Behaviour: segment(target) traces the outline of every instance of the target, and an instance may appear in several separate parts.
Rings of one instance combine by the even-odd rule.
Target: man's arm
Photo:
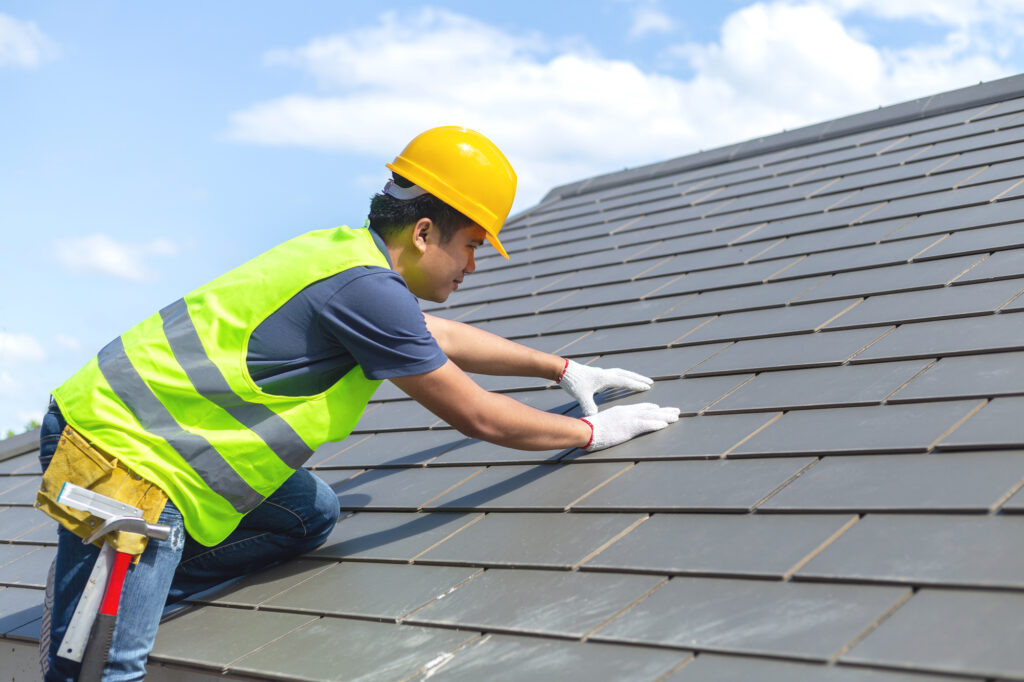
[[[605,369],[587,366],[527,347],[463,323],[425,315],[427,327],[447,356],[464,371],[501,376],[530,376],[550,379],[559,382],[563,388],[578,401],[585,415],[590,416],[599,412],[593,397],[596,393],[609,388],[624,388],[635,391],[646,391],[653,385],[650,378],[622,369]]]
[[[585,447],[591,442],[592,432],[590,424],[580,420],[537,410],[501,394],[485,391],[468,377],[453,361],[449,360],[441,367],[425,374],[392,378],[392,382],[418,402],[465,435],[507,447],[525,450],[541,450]]]
[[[558,381],[565,367],[565,360],[559,356],[537,350],[463,323],[424,314],[428,329],[446,355],[463,371],[481,374],[504,376],[526,376],[543,378]]]

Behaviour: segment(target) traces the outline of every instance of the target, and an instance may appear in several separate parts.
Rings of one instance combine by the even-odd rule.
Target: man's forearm
[[[580,420],[534,409],[505,395],[485,391],[472,381],[452,360],[436,370],[420,375],[392,378],[391,381],[413,398],[465,435],[504,446],[526,450],[545,450],[584,447],[589,443],[592,433],[591,426]]]
[[[464,371],[481,374],[508,376],[528,376],[558,380],[565,366],[564,359],[556,355],[539,351],[465,324],[425,314],[427,327],[447,356]]]

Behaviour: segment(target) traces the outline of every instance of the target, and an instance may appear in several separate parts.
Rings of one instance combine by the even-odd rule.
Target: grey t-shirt
[[[369,379],[384,379],[425,373],[440,367],[448,360],[428,330],[417,300],[396,272],[382,267],[359,266],[309,285],[268,317],[253,333],[248,346],[247,367],[254,381],[266,392],[283,395],[312,395],[323,392],[358,364]],[[379,235],[373,233],[375,242],[387,258],[387,252]]]

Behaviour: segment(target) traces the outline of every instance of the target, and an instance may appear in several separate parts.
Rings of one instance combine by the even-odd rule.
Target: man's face
[[[421,247],[421,255],[413,272],[407,273],[406,281],[411,291],[419,298],[440,303],[446,301],[450,294],[456,290],[466,274],[475,272],[475,251],[486,240],[486,233],[481,227],[474,225],[463,227],[446,243],[441,243],[441,231],[433,224],[425,234],[419,236]]]

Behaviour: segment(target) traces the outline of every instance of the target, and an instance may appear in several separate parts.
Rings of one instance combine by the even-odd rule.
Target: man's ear
[[[421,253],[425,252],[430,241],[435,236],[436,228],[430,218],[420,218],[413,227],[412,234],[412,239],[414,247]]]

